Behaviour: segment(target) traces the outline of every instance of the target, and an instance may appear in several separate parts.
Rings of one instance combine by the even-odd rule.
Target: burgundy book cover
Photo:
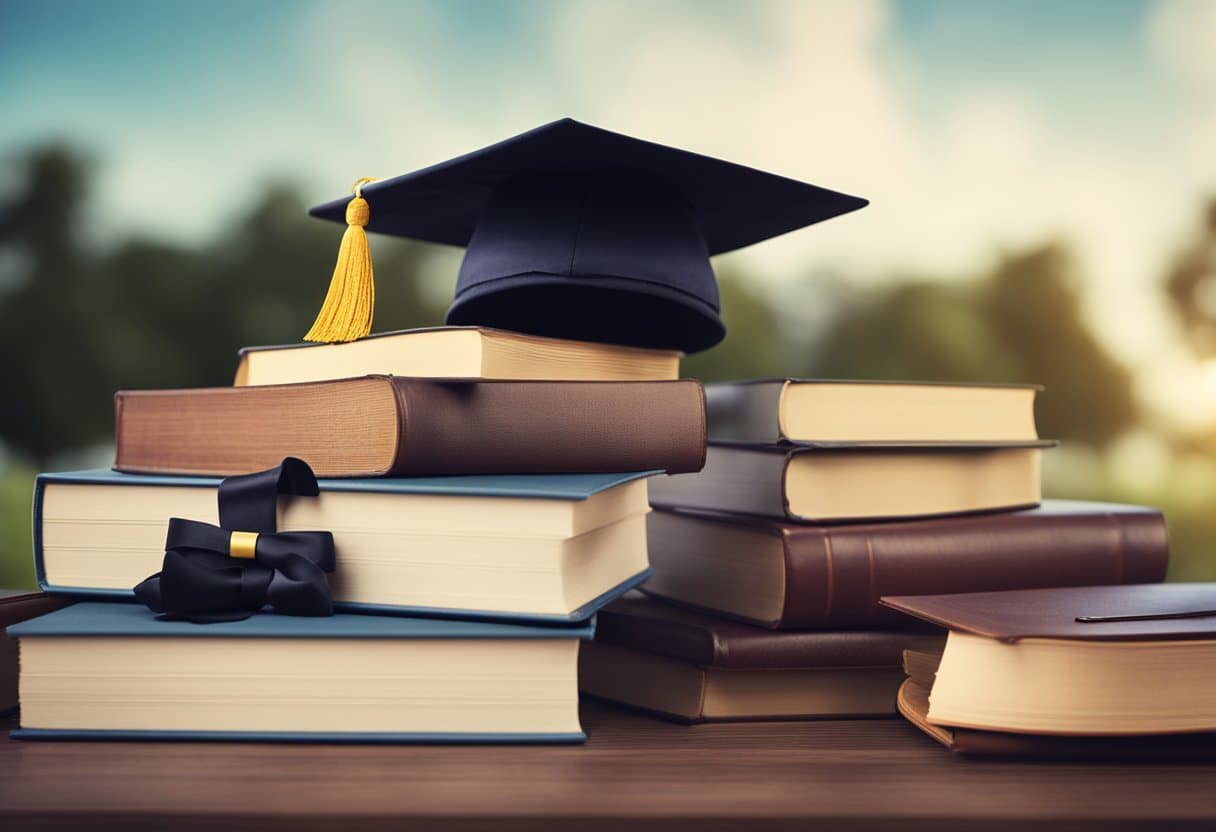
[[[698,471],[704,464],[706,450],[705,393],[697,380],[621,382],[466,380],[369,376],[357,378],[295,384],[154,391],[122,391],[116,394],[116,469],[126,472],[226,476],[271,468],[288,455],[304,458],[321,477],[563,473],[606,473],[657,470],[673,473]]]
[[[677,659],[700,666],[742,670],[900,666],[904,650],[940,651],[944,643],[942,632],[912,632],[896,630],[852,630],[805,632],[777,632],[695,612],[658,601],[634,591],[604,608],[598,613],[595,641]]]
[[[779,619],[748,622],[775,629],[893,626],[907,625],[906,617],[878,603],[882,596],[938,594],[1072,586],[1158,583],[1164,579],[1168,562],[1168,537],[1162,513],[1147,507],[1075,501],[1049,500],[1032,509],[910,521],[833,525],[801,524],[707,513],[676,512],[705,522],[750,526],[779,537],[784,548],[785,594]],[[662,554],[651,550],[655,575],[645,591],[662,596],[665,577]]]

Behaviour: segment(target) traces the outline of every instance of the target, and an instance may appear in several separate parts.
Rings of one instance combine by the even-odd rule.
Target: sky
[[[78,2],[0,0],[0,161],[43,139],[67,137],[101,163],[92,222],[101,238],[143,228],[186,241],[204,239],[238,215],[268,178],[297,180],[318,202],[340,196],[358,176],[389,177],[465,152],[564,115],[868,197],[866,210],[725,257],[773,286],[827,269],[860,283],[921,274],[952,280],[990,264],[1000,251],[1061,236],[1075,246],[1086,280],[1087,315],[1108,345],[1139,374],[1140,392],[1186,422],[1216,414],[1216,364],[1196,364],[1178,342],[1157,286],[1170,257],[1198,222],[1200,202],[1216,191],[1216,0],[1020,0],[865,0],[765,2],[357,2]]]

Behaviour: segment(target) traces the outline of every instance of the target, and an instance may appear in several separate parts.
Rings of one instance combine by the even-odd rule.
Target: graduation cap
[[[390,179],[356,183],[356,199],[343,198],[312,208],[311,215],[349,224],[326,304],[306,339],[322,341],[350,340],[370,333],[372,305],[371,270],[362,230],[466,247],[447,324],[482,325],[538,335],[694,352],[711,347],[724,337],[717,284],[708,258],[861,208],[868,201],[762,171],[563,119],[433,166]]]

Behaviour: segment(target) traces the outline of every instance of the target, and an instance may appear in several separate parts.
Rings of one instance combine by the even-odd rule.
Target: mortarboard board
[[[454,325],[482,325],[540,335],[693,352],[709,348],[724,337],[717,286],[708,258],[861,208],[868,201],[762,171],[563,119],[416,172],[361,185],[364,206],[344,198],[312,208],[312,216],[366,226],[368,231],[467,247],[446,323]],[[330,295],[340,288],[341,256]]]

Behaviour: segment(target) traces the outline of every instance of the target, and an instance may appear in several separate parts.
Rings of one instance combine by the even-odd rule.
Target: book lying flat
[[[1033,442],[1000,445],[956,443],[951,445],[868,443],[767,444],[711,442],[702,471],[655,480],[651,495],[654,507],[716,511],[812,522],[821,522],[945,515],[1032,506],[1040,502],[1040,465],[1042,449],[1053,443]]]
[[[18,648],[16,640],[2,636],[3,629],[25,620],[43,615],[63,607],[69,602],[64,599],[52,597],[43,593],[17,590],[0,590],[0,715],[7,713],[17,706],[18,666]]]
[[[235,379],[236,386],[294,383],[377,374],[423,377],[554,380],[662,380],[678,378],[681,353],[541,337],[481,327],[436,327],[376,334],[353,342],[337,344],[298,344],[242,348]]]
[[[599,612],[595,641],[583,645],[580,657],[580,687],[585,694],[638,708],[678,721],[695,722],[764,719],[834,718],[895,715],[896,690],[904,677],[900,662],[904,649],[941,649],[941,634],[869,630],[776,633],[680,609],[633,592]]]
[[[649,556],[654,573],[644,590],[654,595],[769,628],[897,626],[912,619],[877,603],[881,596],[1008,590],[1040,587],[1160,582],[1166,574],[1169,548],[1165,520],[1159,511],[1144,507],[1050,499],[1034,509],[899,522],[810,525],[720,514],[656,511],[648,517]]]
[[[178,740],[328,742],[579,742],[585,738],[577,718],[577,642],[591,636],[592,628],[529,627],[479,622],[368,616],[297,617],[263,613],[241,621],[203,625],[158,620],[153,612],[134,604],[81,603],[10,628],[21,647],[21,727],[11,735],[19,739]]]
[[[934,724],[927,719],[930,691],[909,677],[900,687],[898,695],[898,711],[913,725],[954,753],[970,756],[1127,760],[1172,760],[1216,758],[1216,733],[1163,734],[1143,736],[1078,736],[1014,733],[951,727]]]
[[[628,382],[487,381],[371,376],[325,382],[268,386],[120,392],[116,394],[116,469],[130,472],[228,476],[271,468],[287,455],[305,459],[319,476],[420,476],[483,474],[586,473],[655,470],[684,472],[700,470],[705,456],[704,395],[698,381]]]
[[[331,530],[335,541],[338,569],[329,578],[337,608],[348,611],[578,622],[649,575],[646,547],[646,473],[632,474],[351,479],[321,480],[319,497],[280,497],[278,504],[278,530]],[[76,597],[133,598],[132,587],[161,568],[168,517],[182,517],[217,524],[217,479],[124,474],[104,470],[39,475],[34,492],[35,567],[41,587],[49,593]]]
[[[1031,441],[1038,438],[1034,415],[1034,403],[1039,387],[1012,385],[944,384],[909,382],[817,380],[786,378],[712,384],[706,388],[711,438],[766,442],[792,441],[981,442]]]
[[[1216,733],[1216,584],[1147,584],[1124,586],[1057,588],[994,593],[885,597],[882,603],[950,631],[929,691],[925,720],[934,726],[1025,735],[1080,737],[1131,737]]]

